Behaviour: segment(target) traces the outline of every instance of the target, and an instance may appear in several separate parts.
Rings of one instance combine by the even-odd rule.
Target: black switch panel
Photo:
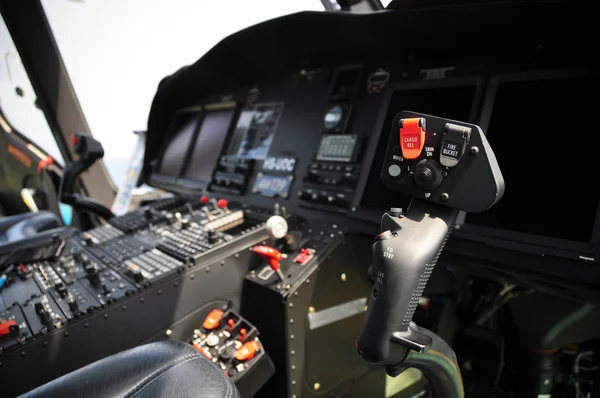
[[[19,330],[16,330],[7,335],[0,336],[0,354],[3,352],[25,343],[26,339],[31,336],[31,332],[27,325],[25,318],[19,306],[14,306],[0,313],[0,324],[11,323],[11,324],[15,323]]]
[[[68,294],[63,296],[56,289],[49,292],[69,321],[84,314],[93,312],[101,307],[101,304],[80,282],[76,281],[67,288]]]
[[[494,154],[480,127],[476,125],[408,111],[397,113],[393,121],[381,175],[382,183],[391,189],[434,203],[469,212],[480,212],[489,208],[502,197],[504,190],[504,182]]]
[[[98,282],[92,282],[86,278],[80,280],[81,285],[102,305],[105,305],[113,302],[125,296],[128,291],[135,291],[138,289],[124,279],[116,272],[114,270],[104,269],[100,273]]]
[[[46,333],[52,330],[64,327],[67,323],[67,319],[51,296],[48,293],[41,296],[34,298],[23,304],[22,309],[33,335],[35,336]]]

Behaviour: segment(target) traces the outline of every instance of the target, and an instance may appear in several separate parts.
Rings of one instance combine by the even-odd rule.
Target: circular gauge
[[[324,118],[324,126],[326,130],[332,130],[338,128],[341,123],[343,115],[343,110],[340,105],[336,105],[328,110]]]

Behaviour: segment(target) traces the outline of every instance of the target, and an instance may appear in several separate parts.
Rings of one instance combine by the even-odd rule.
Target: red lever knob
[[[204,195],[200,197],[200,202],[203,204],[207,204],[209,201],[209,197],[206,195]]]
[[[259,245],[252,247],[252,251],[257,254],[264,258],[264,259],[268,261],[270,259],[280,260],[284,258],[283,254],[277,250],[269,246]]]
[[[280,269],[280,265],[279,261],[273,258],[268,258],[267,261],[269,265],[274,271],[278,271]]]
[[[77,145],[78,141],[78,137],[75,135],[74,134],[71,138],[72,146],[75,147]]]
[[[230,318],[227,322],[228,326],[228,330],[231,330],[235,324],[235,323],[234,319]]]
[[[219,208],[223,208],[227,207],[228,203],[227,200],[224,199],[220,199],[217,201],[217,205]]]
[[[241,328],[240,331],[240,337],[239,339],[242,343],[246,337],[247,333],[246,329],[245,328]]]
[[[279,260],[282,260],[285,256],[281,252],[269,246],[258,245],[260,246],[254,246],[252,249],[253,252],[261,256],[277,274],[277,275],[282,281],[286,281],[284,275],[280,269],[280,265]]]

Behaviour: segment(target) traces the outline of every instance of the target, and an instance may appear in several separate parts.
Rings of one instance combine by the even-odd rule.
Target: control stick
[[[73,144],[75,153],[79,156],[76,160],[70,163],[64,168],[59,190],[59,200],[64,203],[72,206],[77,210],[83,210],[97,215],[107,220],[115,216],[109,209],[95,200],[75,192],[75,184],[80,175],[90,167],[99,159],[104,156],[104,151],[100,142],[87,135],[80,133],[73,135]]]
[[[414,324],[412,319],[420,298],[451,231],[459,210],[478,212],[488,209],[503,196],[504,182],[494,155],[482,131],[478,126],[411,112],[400,112],[394,119],[382,170],[382,182],[389,188],[409,194],[414,197],[405,215],[398,209],[392,209],[381,218],[381,233],[376,237],[372,249],[373,261],[370,272],[373,284],[367,311],[356,342],[357,351],[365,360],[385,366],[388,375],[395,377],[406,369],[412,367],[420,369],[429,380],[435,398],[445,397],[458,398],[464,396],[461,378],[453,351],[439,336]]]

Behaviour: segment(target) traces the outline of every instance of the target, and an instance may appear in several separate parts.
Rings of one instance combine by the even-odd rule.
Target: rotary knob
[[[426,190],[431,190],[437,188],[442,182],[443,178],[442,173],[443,171],[439,164],[433,159],[425,159],[417,163],[413,172],[413,175],[415,183],[419,188]]]

